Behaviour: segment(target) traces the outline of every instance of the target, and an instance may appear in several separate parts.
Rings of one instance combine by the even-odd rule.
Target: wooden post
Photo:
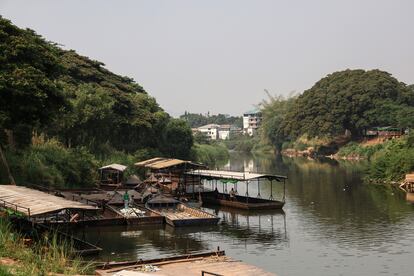
[[[248,189],[249,185],[249,181],[246,181],[246,202],[248,203],[249,196]]]
[[[12,175],[9,167],[5,156],[3,152],[1,145],[0,148],[0,153],[1,157],[6,169],[8,176],[10,180],[10,184],[15,185],[16,185],[14,178]]]

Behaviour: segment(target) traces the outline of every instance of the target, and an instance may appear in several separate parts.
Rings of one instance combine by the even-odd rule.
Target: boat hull
[[[224,206],[241,209],[250,210],[254,210],[277,209],[282,209],[285,203],[281,201],[274,200],[270,200],[255,198],[250,198],[242,196],[235,196],[233,200],[226,194],[217,193],[211,192],[206,192],[202,194],[202,198],[203,202],[210,204]]]

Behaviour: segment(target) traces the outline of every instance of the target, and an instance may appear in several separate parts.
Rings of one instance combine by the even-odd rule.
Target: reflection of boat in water
[[[157,213],[165,218],[166,223],[174,227],[183,226],[208,225],[213,225],[218,223],[219,218],[207,212],[198,209],[192,208],[173,198],[162,195],[158,195],[151,199],[146,203],[146,207],[152,211]]]
[[[230,195],[213,191],[207,192],[202,193],[203,202],[213,204],[241,209],[249,210],[278,209],[282,209],[285,203],[281,201],[274,200],[270,200],[261,198],[245,197],[246,196],[234,195],[232,198]]]

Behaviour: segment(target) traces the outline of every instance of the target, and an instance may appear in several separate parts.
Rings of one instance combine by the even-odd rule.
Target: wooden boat
[[[174,227],[187,226],[211,225],[218,224],[219,218],[209,213],[196,208],[192,208],[175,199],[171,197],[167,197],[162,195],[159,195],[149,200],[146,204],[146,207],[152,211],[160,215],[165,217],[166,223]]]
[[[281,201],[258,198],[254,198],[237,195],[235,195],[232,200],[228,194],[218,193],[214,191],[206,192],[202,193],[202,200],[206,203],[236,208],[250,210],[273,209],[282,209],[285,203]]]

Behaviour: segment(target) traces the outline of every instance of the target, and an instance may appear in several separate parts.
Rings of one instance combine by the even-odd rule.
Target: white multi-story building
[[[219,131],[220,125],[214,124],[209,124],[207,125],[202,126],[198,128],[197,129],[197,130],[205,135],[210,139],[213,140],[217,140],[219,137]]]
[[[231,126],[229,125],[220,125],[219,132],[219,139],[224,140],[230,139],[230,132]]]
[[[261,123],[262,118],[262,114],[260,110],[256,109],[248,112],[243,113],[243,134],[247,134],[250,136],[252,136],[256,134],[259,127]]]

